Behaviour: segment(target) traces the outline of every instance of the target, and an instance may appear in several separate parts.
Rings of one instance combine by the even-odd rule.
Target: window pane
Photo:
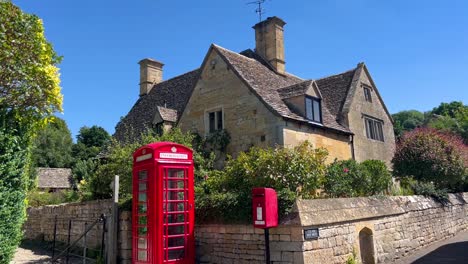
[[[146,227],[138,227],[138,235],[146,235],[148,232],[148,228]]]
[[[142,182],[144,183],[139,183],[139,188],[138,186],[139,190],[140,191],[146,191],[147,187],[147,186],[146,182]]]
[[[147,249],[147,239],[145,238],[138,238],[138,248],[143,249]]]
[[[313,112],[314,116],[313,120],[317,122],[321,122],[321,118],[319,117],[321,116],[320,109],[321,111],[320,106],[320,102],[317,100],[313,100]]]
[[[147,199],[147,194],[145,193],[139,193],[138,196],[138,201],[143,202],[145,202]]]
[[[312,120],[313,117],[312,112],[312,100],[310,98],[306,98],[306,118],[310,120]]]
[[[223,128],[223,122],[222,115],[222,111],[218,111],[217,113],[216,111],[217,119],[217,130],[222,130]]]
[[[210,113],[209,114],[209,132],[211,133],[215,131],[215,114],[216,113],[212,112]]]
[[[367,138],[370,138],[370,130],[369,121],[368,119],[364,119],[366,132]]]
[[[147,223],[147,216],[139,216],[138,219],[138,224],[142,225],[146,225]]]
[[[145,261],[149,260],[147,258],[147,251],[145,250],[138,250],[138,260],[141,261]]]
[[[169,238],[168,241],[168,247],[171,247],[184,246],[185,242],[185,238],[183,237],[179,237],[177,238]]]
[[[139,213],[143,214],[147,212],[147,205],[145,204],[139,204],[138,207],[138,213]]]
[[[185,253],[184,249],[179,249],[175,250],[169,250],[169,260],[180,259],[181,259],[185,257]]]
[[[378,136],[378,140],[383,141],[384,141],[383,131],[382,124],[381,122],[376,122],[377,126]]]
[[[371,127],[370,131],[372,140],[373,139],[376,139],[375,126],[375,122],[373,120],[369,120],[370,124],[370,129]]]
[[[140,171],[139,170],[138,175],[139,180],[147,180],[147,171]]]

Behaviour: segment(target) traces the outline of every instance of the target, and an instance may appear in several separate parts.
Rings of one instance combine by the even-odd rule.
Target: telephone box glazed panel
[[[252,210],[253,215],[254,227],[259,228],[267,228],[276,227],[278,224],[278,210],[277,195],[275,190],[270,188],[265,188],[252,188]]]
[[[132,222],[132,263],[141,264],[179,263],[188,264],[195,263],[194,224],[194,194],[193,159],[192,150],[184,146],[170,142],[160,142],[144,146],[135,151],[133,158],[133,199]]]

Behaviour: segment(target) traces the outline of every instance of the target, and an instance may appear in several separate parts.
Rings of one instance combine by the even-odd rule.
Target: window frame
[[[221,106],[216,108],[212,108],[212,109],[205,110],[205,134],[208,135],[224,129],[224,110]],[[213,115],[214,120],[213,127],[212,124],[212,120],[211,115]],[[221,119],[221,122],[218,120]]]
[[[322,107],[321,99],[316,97],[310,96],[305,96],[304,100],[305,118],[310,121],[313,122],[321,124],[323,124]],[[314,103],[314,102],[318,103],[319,115],[318,113],[319,120],[315,120]],[[307,102],[309,99],[311,102],[311,116],[309,119],[308,112]]]
[[[363,115],[366,137],[369,139],[382,142],[385,142],[384,129],[384,124],[383,120],[369,116],[365,115]]]
[[[366,85],[362,85],[365,101],[371,103],[373,102],[372,97],[372,89],[373,91],[372,87]]]

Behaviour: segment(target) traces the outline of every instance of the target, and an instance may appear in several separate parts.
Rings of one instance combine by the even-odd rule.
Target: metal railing
[[[90,263],[105,263],[105,239],[107,230],[106,223],[106,217],[103,213],[98,219],[82,219],[78,218],[68,219],[55,217],[54,224],[53,244],[52,255],[52,263],[57,263],[61,258],[65,258],[64,260],[66,264],[70,264],[70,257],[81,259],[83,264]],[[68,222],[67,241],[65,248],[58,249],[57,244],[57,226],[61,220],[61,225],[66,224],[62,221]],[[95,233],[100,231],[100,248],[90,247],[89,245],[88,234],[94,229]],[[72,228],[78,224],[84,225],[84,231],[77,235],[72,234]],[[91,251],[97,254],[98,259],[90,258],[88,254]],[[72,236],[78,237],[72,242]],[[77,254],[76,251],[82,251],[81,255]],[[103,228],[98,228],[100,224]],[[80,240],[83,243],[79,244]],[[58,254],[54,253],[58,252]]]

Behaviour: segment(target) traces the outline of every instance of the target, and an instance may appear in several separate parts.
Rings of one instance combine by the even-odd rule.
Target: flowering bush
[[[348,160],[344,161],[336,161],[329,165],[324,182],[324,189],[327,195],[331,197],[346,197],[369,196],[385,192],[392,183],[390,174],[384,162],[377,160],[367,160],[361,163],[360,164],[353,160]]]
[[[405,134],[398,143],[395,155],[393,159],[394,169],[394,174],[401,177],[412,177],[418,181],[427,182],[433,182],[436,187],[441,189],[446,188],[452,191],[460,191],[463,187],[463,183],[467,176],[468,148],[459,137],[449,134],[426,128],[419,128]]]

